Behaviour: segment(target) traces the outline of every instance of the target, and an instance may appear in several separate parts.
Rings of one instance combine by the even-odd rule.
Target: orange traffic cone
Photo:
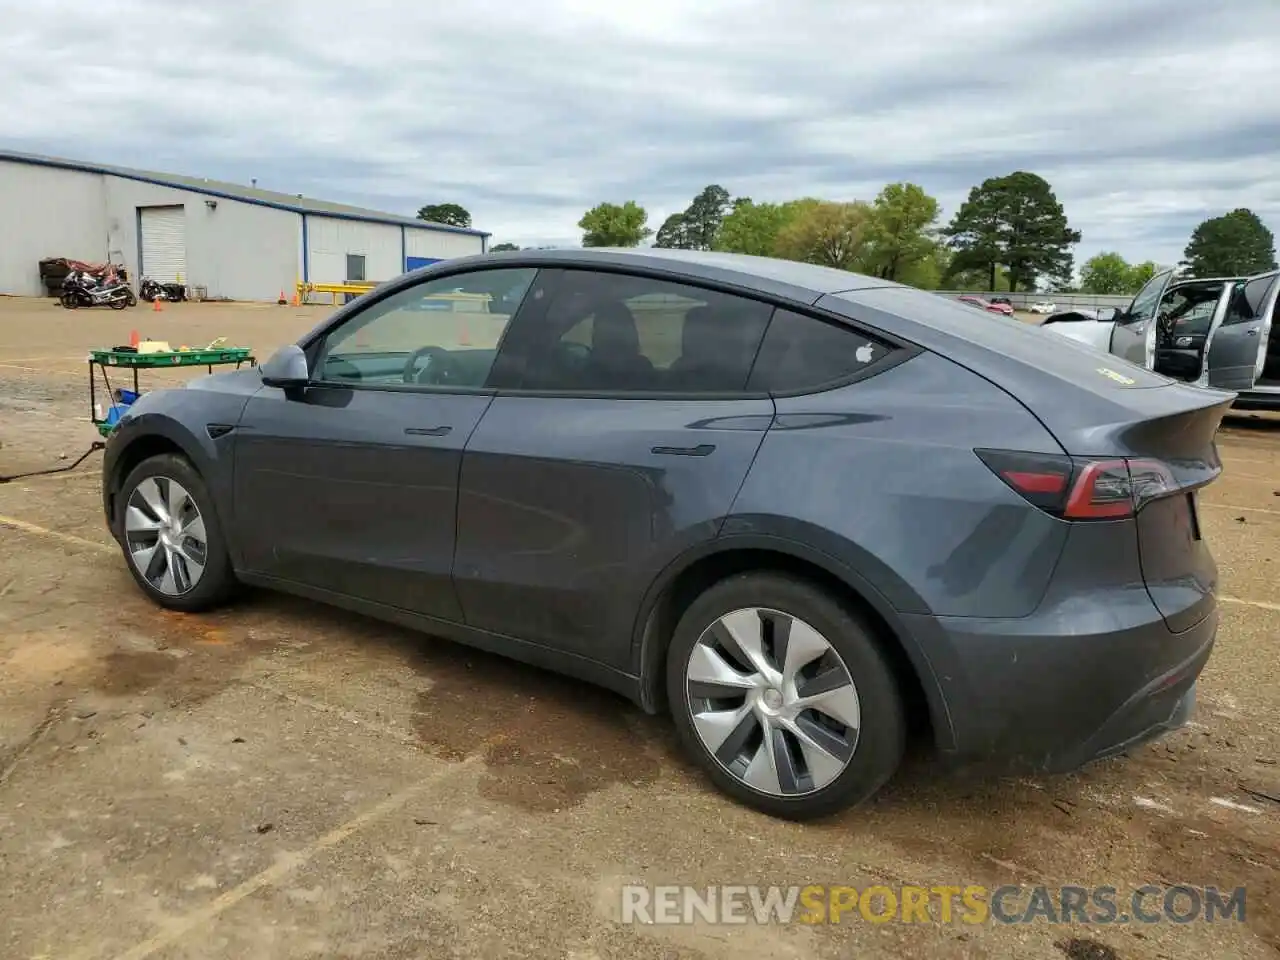
[[[161,305],[161,299],[158,295],[153,301],[153,312],[163,312],[163,308]]]
[[[301,305],[300,295],[295,291],[292,301],[292,306],[297,307]]]
[[[459,336],[459,346],[469,347],[472,346],[467,323],[463,322]]]
[[[129,342],[132,347],[136,348],[140,342],[140,337],[138,331],[135,329],[130,331],[130,338]]]
[[[280,305],[287,305],[288,301],[282,288],[280,291],[277,303]]]

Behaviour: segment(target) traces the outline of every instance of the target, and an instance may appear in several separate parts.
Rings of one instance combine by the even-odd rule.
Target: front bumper
[[[1215,605],[1197,625],[1173,634],[1143,590],[1126,597],[1103,598],[1093,618],[1076,612],[1068,632],[1059,618],[1037,616],[1015,620],[913,617],[916,634],[934,632],[934,642],[926,646],[944,705],[951,736],[940,738],[944,759],[954,764],[1009,770],[1068,772],[1096,759],[1115,755],[1184,725],[1193,709],[1195,684],[1211,653],[1219,620]]]

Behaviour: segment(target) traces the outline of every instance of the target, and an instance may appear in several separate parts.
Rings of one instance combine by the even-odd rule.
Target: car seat
[[[740,334],[732,322],[704,306],[690,309],[683,320],[681,355],[670,365],[673,389],[694,389],[707,392],[734,391],[743,389],[751,361],[746,348],[754,350],[755,344],[744,344]]]
[[[589,387],[615,390],[644,389],[650,387],[654,372],[652,362],[641,353],[638,329],[631,311],[621,302],[605,302],[596,307],[592,321],[591,340],[591,358],[587,373]]]

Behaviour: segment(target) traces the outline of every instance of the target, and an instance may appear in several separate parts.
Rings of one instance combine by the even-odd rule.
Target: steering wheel
[[[421,376],[429,371],[439,377],[447,377],[447,351],[437,346],[424,346],[416,350],[407,358],[402,373],[402,378],[405,383],[415,384],[421,382]],[[421,371],[416,369],[418,362],[426,357],[428,361]]]

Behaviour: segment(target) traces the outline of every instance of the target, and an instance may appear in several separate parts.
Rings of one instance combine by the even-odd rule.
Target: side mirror
[[[282,347],[259,367],[264,386],[288,389],[298,389],[306,386],[310,381],[308,362],[304,352],[297,344],[289,344]]]
[[[1120,319],[1121,309],[1113,307],[1102,307],[1097,312],[1097,319],[1101,322],[1111,321]]]

